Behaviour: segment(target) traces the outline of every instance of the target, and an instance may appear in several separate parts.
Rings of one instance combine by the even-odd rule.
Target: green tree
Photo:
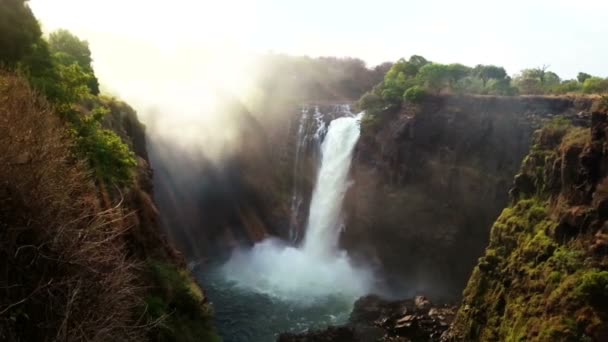
[[[461,64],[456,63],[454,64],[450,64],[446,66],[446,73],[447,73],[446,77],[448,81],[451,88],[453,89],[456,83],[461,80],[468,76],[471,72],[471,68]]]
[[[426,65],[430,63],[428,60],[421,56],[417,55],[412,55],[408,61],[409,63],[413,65],[419,69]]]
[[[579,81],[575,80],[566,80],[562,82],[558,85],[559,86],[554,87],[553,92],[557,94],[562,94],[578,92],[582,91],[582,85]]]
[[[382,98],[376,94],[372,92],[367,92],[359,99],[358,103],[359,109],[365,110],[369,112],[374,113],[380,110],[384,105]]]
[[[12,69],[17,66],[18,62],[25,56],[31,52],[33,47],[41,38],[41,31],[39,25],[29,7],[26,0],[0,0],[0,63]]]
[[[410,102],[415,103],[419,103],[425,98],[426,94],[426,92],[423,87],[419,86],[414,86],[408,89],[407,89],[403,95],[404,100]]]
[[[577,76],[577,78],[578,82],[582,84],[588,79],[592,77],[591,75],[583,72],[579,72]]]
[[[80,39],[68,31],[63,29],[50,33],[49,40],[49,44],[50,50],[57,63],[65,66],[69,66],[73,64],[77,64],[81,68],[83,72],[90,74],[89,79],[87,84],[92,94],[97,95],[99,94],[99,84],[93,70],[91,53],[88,42]]]
[[[473,70],[473,74],[477,77],[481,79],[483,83],[483,87],[486,87],[487,82],[491,79],[499,80],[507,78],[507,73],[503,67],[499,67],[492,65],[477,65]]]
[[[444,87],[446,83],[450,80],[451,76],[451,72],[449,66],[442,64],[432,63],[424,66],[420,69],[418,76],[420,83],[425,85],[429,89],[437,93],[439,93]]]
[[[101,123],[105,115],[109,113],[108,109],[104,107],[96,107],[90,114],[78,116],[78,122],[73,122],[72,129],[75,139],[77,143],[76,148],[88,161],[91,167],[95,172],[98,178],[108,183],[112,183],[120,185],[125,185],[132,181],[134,170],[137,164],[134,153],[130,150],[129,146],[123,142],[119,136],[111,130],[103,129]],[[71,68],[79,66],[72,65]]]
[[[555,73],[550,71],[546,71],[544,74],[543,81],[543,85],[546,91],[547,90],[551,90],[551,89],[560,85],[561,81],[560,77]]]
[[[409,62],[404,59],[401,59],[396,62],[386,74],[383,83],[383,89],[381,93],[383,99],[393,104],[397,104],[401,103],[403,94],[408,88],[417,84],[416,78],[415,78],[419,70],[418,66]]]
[[[553,72],[547,70],[548,66],[544,66],[542,67],[522,70],[520,74],[515,77],[514,82],[515,85],[522,94],[542,94],[550,91],[554,87],[558,86],[560,83],[560,79],[558,75]]]
[[[607,93],[608,91],[608,81],[607,79],[603,79],[599,77],[592,77],[587,79],[586,79],[584,83],[583,82],[583,87],[582,89],[584,93]]]

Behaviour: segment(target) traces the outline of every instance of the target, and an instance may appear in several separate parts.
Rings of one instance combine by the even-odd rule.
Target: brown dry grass
[[[33,93],[25,81],[17,77],[0,73],[0,341],[128,341],[144,339],[146,329],[134,314],[138,305],[137,266],[127,256],[123,235],[129,228],[125,223],[125,214],[119,206],[103,210],[99,202],[96,188],[82,163],[73,158],[66,130],[47,103]]]

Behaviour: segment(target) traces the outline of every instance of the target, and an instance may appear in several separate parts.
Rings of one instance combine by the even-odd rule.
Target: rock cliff
[[[605,111],[593,112],[590,128],[572,127],[566,123],[554,122],[538,132],[528,156],[524,159],[511,191],[512,201],[493,225],[489,244],[484,255],[479,260],[464,292],[464,298],[451,333],[452,341],[604,341],[608,339],[608,282],[607,261],[608,241],[606,232],[608,215],[606,211],[608,164],[608,121]]]
[[[528,152],[533,132],[545,120],[557,115],[565,115],[580,121],[587,114],[592,100],[560,97],[437,96],[427,98],[418,105],[405,105],[398,111],[388,111],[373,121],[364,119],[361,137],[353,160],[352,175],[354,183],[346,197],[346,227],[342,241],[352,255],[374,263],[387,278],[387,283],[393,287],[408,290],[398,295],[412,295],[419,290],[433,297],[458,298],[475,262],[487,244],[490,226],[508,201],[508,189],[521,161]]]

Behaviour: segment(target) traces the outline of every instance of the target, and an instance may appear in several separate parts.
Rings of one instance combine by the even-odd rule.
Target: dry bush
[[[123,235],[129,228],[121,207],[105,209],[100,205],[96,188],[82,163],[72,156],[69,137],[65,128],[46,102],[35,94],[22,78],[0,73],[0,261],[0,341],[126,341],[143,339],[146,329],[134,314],[138,305],[137,266],[127,256]]]

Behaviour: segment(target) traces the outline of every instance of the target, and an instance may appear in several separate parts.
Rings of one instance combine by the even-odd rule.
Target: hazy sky
[[[371,65],[416,54],[422,55],[431,60],[445,63],[456,62],[472,65],[480,63],[502,65],[512,74],[525,67],[548,65],[563,78],[571,78],[581,71],[608,77],[608,47],[605,43],[608,36],[608,0],[513,0],[509,1],[473,0],[448,1],[432,0],[421,1],[391,0],[358,1],[354,0],[312,0],[300,1],[274,0],[179,0],[165,1],[143,0],[31,0],[30,4],[46,31],[67,28],[90,42],[98,76],[106,86],[128,98],[147,96],[154,90],[168,97],[182,95],[176,92],[193,91],[201,76],[219,82],[236,91],[242,86],[242,64],[255,53],[271,51],[292,54],[350,56],[362,58]],[[153,85],[163,80],[164,85]]]

